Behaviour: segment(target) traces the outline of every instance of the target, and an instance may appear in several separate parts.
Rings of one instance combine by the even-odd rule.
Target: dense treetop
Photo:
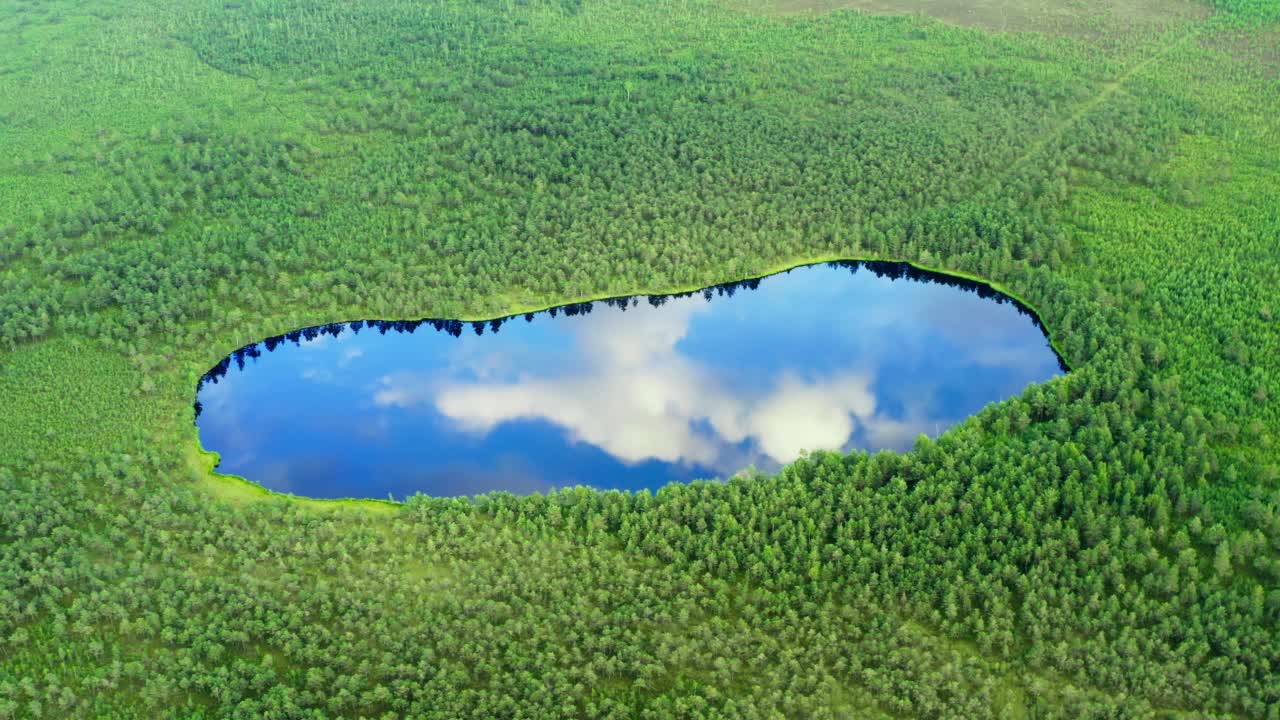
[[[704,0],[357,0],[181,0],[165,3],[12,0],[0,7],[0,717],[1280,717],[1280,15],[1269,0],[1223,0],[1138,21],[1103,13],[1000,28],[959,27],[922,16],[773,12]],[[669,487],[652,496],[570,490],[548,496],[413,500],[405,505],[319,502],[275,496],[213,473],[191,426],[195,380],[235,347],[301,327],[358,318],[484,318],[609,295],[685,290],[839,256],[901,260],[990,280],[1036,308],[1074,371],[984,412],[906,455],[816,453],[774,475]]]

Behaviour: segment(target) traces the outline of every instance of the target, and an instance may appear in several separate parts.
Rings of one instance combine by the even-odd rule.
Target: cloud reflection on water
[[[465,495],[494,490],[528,492],[578,484],[635,489],[714,475],[729,476],[751,465],[771,471],[809,449],[908,449],[920,433],[935,435],[989,403],[1057,373],[1057,361],[1034,323],[1011,306],[948,285],[899,280],[844,268],[810,267],[766,279],[757,290],[739,288],[708,301],[701,295],[650,302],[598,303],[485,326],[443,321],[434,330],[416,323],[359,323],[302,330],[244,349],[222,363],[199,391],[201,441],[223,455],[223,468],[277,489],[319,497],[402,497],[418,490],[437,495]]]
[[[580,318],[571,331],[573,348],[581,366],[568,372],[522,373],[519,379],[462,381],[410,372],[383,376],[373,398],[378,407],[430,406],[468,432],[483,434],[504,422],[526,419],[546,420],[566,430],[572,441],[588,443],[629,464],[650,460],[706,466],[728,475],[748,464],[772,468],[798,458],[802,450],[844,448],[859,426],[872,441],[895,447],[907,443],[929,423],[914,423],[877,416],[872,372],[852,369],[806,379],[796,370],[785,369],[749,388],[728,388],[719,380],[717,370],[682,353],[678,346],[688,333],[691,318],[709,307],[702,298],[673,299],[660,308],[640,306],[628,310],[624,320],[609,312]]]

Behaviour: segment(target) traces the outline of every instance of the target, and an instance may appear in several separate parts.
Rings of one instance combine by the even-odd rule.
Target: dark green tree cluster
[[[1275,22],[1280,21],[1280,7],[1269,0],[1212,0],[1215,6],[1234,16],[1247,21],[1264,22]]]

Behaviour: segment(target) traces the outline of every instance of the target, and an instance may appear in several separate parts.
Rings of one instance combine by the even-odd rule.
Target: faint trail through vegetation
[[[1199,34],[1197,29],[1192,29],[1181,38],[1169,44],[1146,59],[1136,63],[1122,73],[1114,80],[1103,83],[1102,90],[1091,99],[1083,103],[1074,111],[1015,160],[1010,169],[1010,174],[1016,173],[1026,163],[1041,152],[1051,142],[1056,142],[1083,117],[1099,107],[1123,88],[1133,76],[1166,57],[1175,49],[1189,42]]]

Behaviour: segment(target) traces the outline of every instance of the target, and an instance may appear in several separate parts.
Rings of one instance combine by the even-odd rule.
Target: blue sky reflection
[[[658,307],[641,298],[621,308],[596,302],[587,313],[516,317],[477,335],[469,323],[457,337],[425,327],[411,333],[345,327],[262,352],[201,387],[199,425],[204,446],[222,453],[221,471],[244,475],[273,489],[318,497],[403,497],[416,491],[449,496],[503,490],[522,493],[578,484],[634,490],[702,477],[726,477],[749,466],[772,471],[807,449],[907,449],[919,433],[934,435],[979,409],[1060,372],[1058,362],[1033,320],[1013,307],[948,285],[885,277],[844,267],[812,266],[764,279],[755,290],[741,288],[730,296],[669,298]]]

